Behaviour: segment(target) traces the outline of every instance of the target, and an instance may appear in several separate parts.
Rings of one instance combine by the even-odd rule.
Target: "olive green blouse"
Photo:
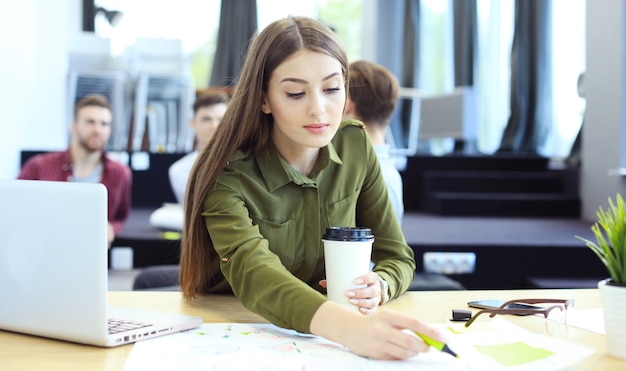
[[[344,121],[330,144],[322,149],[310,176],[302,175],[281,158],[271,140],[256,156],[236,151],[218,179],[215,187],[205,198],[203,214],[217,256],[211,265],[214,272],[211,291],[222,291],[230,287],[239,300],[247,307],[278,326],[308,333],[311,320],[320,305],[327,300],[318,282],[325,278],[323,246],[321,238],[327,226],[355,226],[371,228],[375,238],[371,260],[375,263],[373,270],[388,282],[392,299],[407,290],[414,276],[415,264],[412,250],[407,244],[389,199],[376,154],[360,121]]]

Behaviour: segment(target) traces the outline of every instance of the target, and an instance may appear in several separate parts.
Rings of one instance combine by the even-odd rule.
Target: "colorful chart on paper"
[[[414,370],[418,368],[422,370],[556,370],[575,363],[592,353],[591,349],[545,336],[534,335],[503,320],[496,319],[488,323],[472,326],[472,330],[464,333],[455,331],[452,327],[440,325],[450,340],[449,345],[460,355],[460,359],[453,358],[448,354],[433,350],[404,361],[377,361],[358,356],[342,346],[320,337],[299,333],[268,324],[206,323],[196,329],[136,343],[125,364],[125,370],[211,370],[215,371],[238,370],[260,370],[265,371],[302,370]]]
[[[450,355],[433,350],[406,362],[376,361],[355,355],[342,346],[319,337],[303,334],[266,324],[225,324],[206,324],[196,329],[136,343],[126,363],[125,370],[258,370],[271,371],[294,370],[318,370],[323,371],[339,369],[344,370],[414,370],[417,365],[433,370],[465,370],[469,369]]]

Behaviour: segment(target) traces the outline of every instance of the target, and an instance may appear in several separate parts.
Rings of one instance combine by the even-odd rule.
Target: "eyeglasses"
[[[573,309],[574,305],[574,299],[518,299],[507,301],[497,308],[482,309],[475,314],[465,323],[465,327],[469,327],[482,313],[489,313],[489,317],[491,318],[498,314],[529,315],[536,315],[540,314],[544,316],[546,320],[546,325],[549,332],[551,332],[555,329],[553,325],[556,325],[558,329],[563,325],[567,323],[567,311]],[[535,306],[532,304],[553,304],[546,306]]]

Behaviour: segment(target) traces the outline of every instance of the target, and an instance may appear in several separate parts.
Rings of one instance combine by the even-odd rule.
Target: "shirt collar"
[[[63,160],[64,164],[66,164],[71,167],[72,165],[71,147],[68,147],[64,152],[63,156]],[[103,167],[108,160],[109,162],[109,159],[106,151],[102,151],[101,156],[101,160],[103,165]]]
[[[281,158],[273,142],[270,137],[267,143],[256,156],[260,171],[266,184],[267,189],[272,192],[291,182],[300,185],[315,185],[315,179],[319,173],[325,169],[331,161],[339,165],[344,164],[336,151],[332,142],[320,149],[320,154],[309,177],[298,172],[289,165],[285,160]]]

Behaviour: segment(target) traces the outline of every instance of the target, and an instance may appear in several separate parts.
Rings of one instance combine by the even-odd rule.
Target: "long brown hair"
[[[347,58],[343,48],[333,32],[321,22],[303,17],[289,17],[270,24],[254,38],[250,47],[237,84],[227,110],[211,139],[200,152],[189,177],[185,199],[185,219],[181,243],[180,276],[181,289],[185,298],[190,301],[198,293],[207,292],[211,284],[211,277],[217,272],[211,272],[209,267],[216,254],[202,216],[203,203],[208,193],[213,187],[227,162],[237,150],[256,155],[267,142],[270,136],[273,124],[273,117],[262,112],[262,105],[272,73],[286,58],[300,50],[305,49],[326,54],[338,60],[341,64],[345,82],[347,82]]]

